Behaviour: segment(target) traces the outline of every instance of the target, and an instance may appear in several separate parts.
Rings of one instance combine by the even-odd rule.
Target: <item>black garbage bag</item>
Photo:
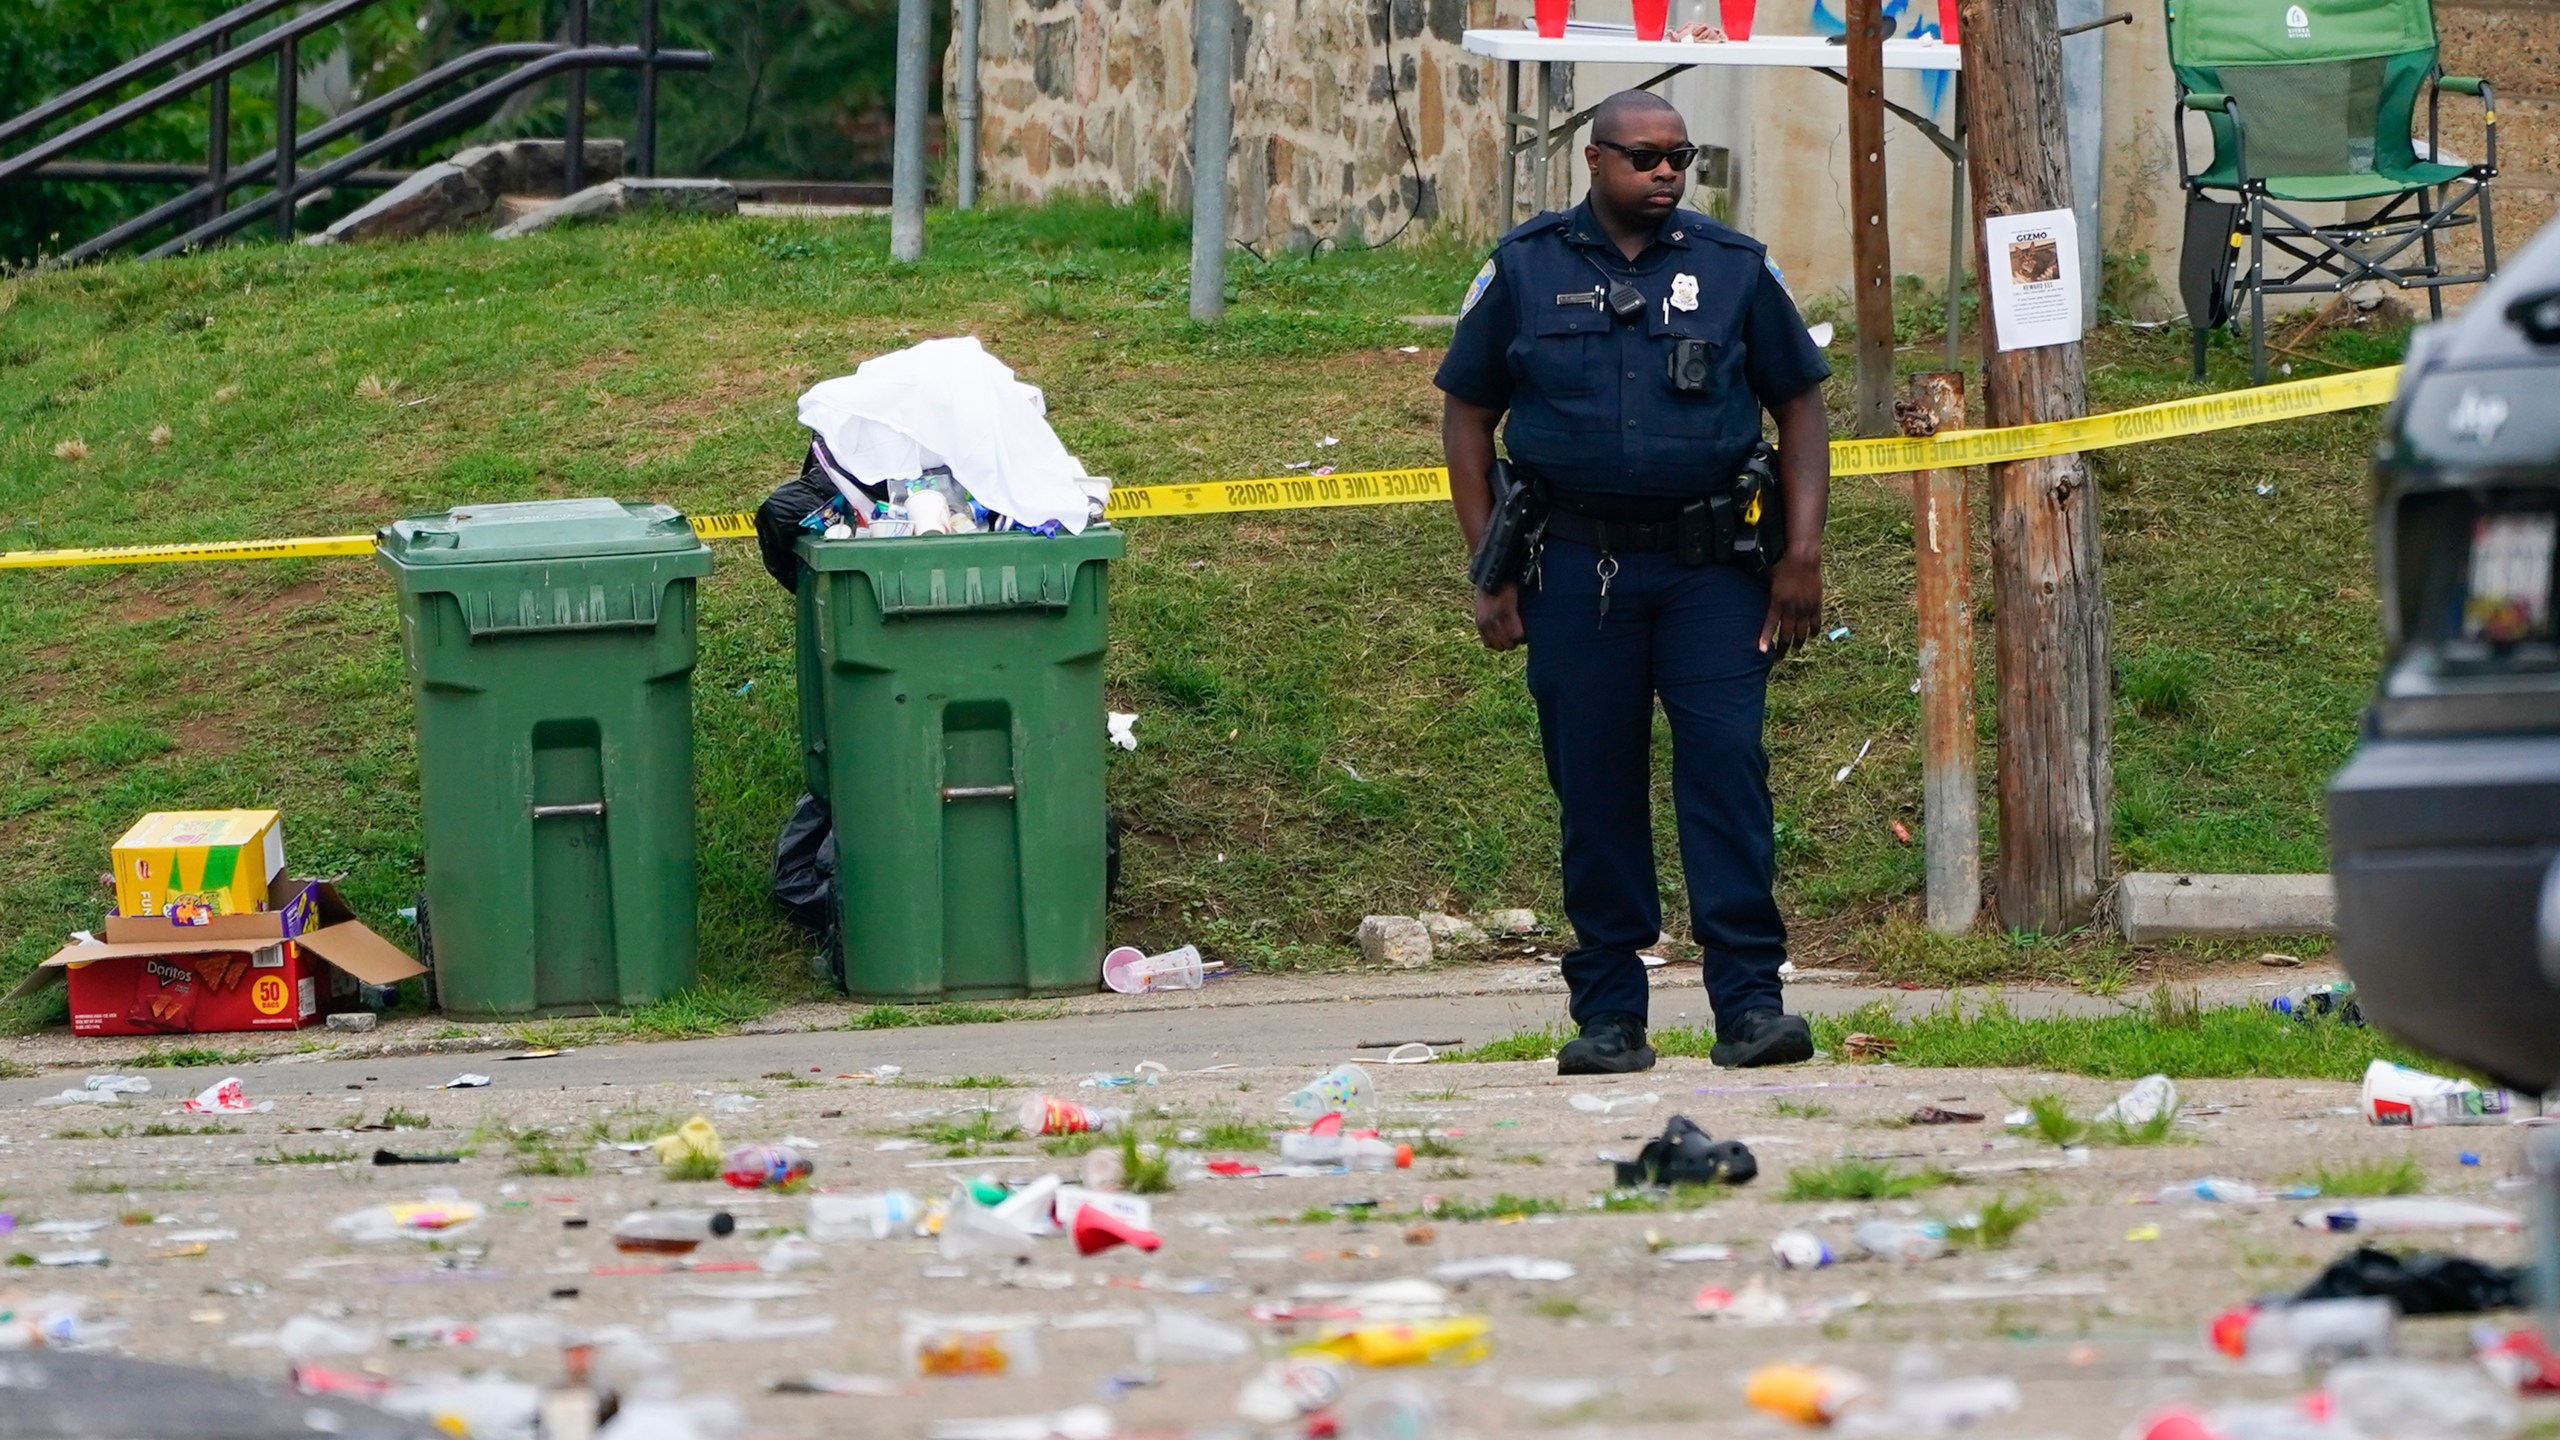
[[[2467,1314],[2519,1308],[2525,1300],[2528,1273],[2525,1268],[2492,1265],[2468,1257],[2429,1251],[2404,1255],[2365,1246],[2336,1261],[2295,1296],[2298,1301],[2376,1297],[2391,1300],[2404,1316]]]
[[[1715,1183],[1744,1184],[1757,1177],[1757,1158],[1739,1141],[1717,1142],[1687,1117],[1676,1115],[1669,1119],[1661,1136],[1647,1143],[1636,1160],[1616,1164],[1616,1181],[1622,1187]]]
[[[787,918],[794,924],[816,932],[831,928],[837,921],[837,850],[831,816],[825,800],[804,792],[783,826],[776,845],[771,894]]]
[[[755,523],[760,557],[766,569],[786,590],[796,592],[799,569],[795,546],[802,537],[823,533],[833,524],[850,523],[853,515],[843,490],[833,481],[817,444],[813,443],[805,454],[799,475],[774,489],[756,512]],[[861,493],[879,500],[887,491],[852,481]]]
[[[847,983],[840,925],[837,843],[827,802],[813,794],[803,793],[777,839],[771,893],[779,909],[795,925],[812,933],[822,945],[830,978],[840,990]]]

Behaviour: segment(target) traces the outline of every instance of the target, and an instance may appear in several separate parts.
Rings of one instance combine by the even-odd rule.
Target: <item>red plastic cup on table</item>
[[[1938,13],[1943,42],[1950,45],[1960,44],[1958,8],[1958,0],[1939,0]]]
[[[1726,40],[1732,42],[1744,42],[1750,39],[1757,0],[1719,0],[1720,25]]]
[[[1632,12],[1635,37],[1641,41],[1663,41],[1668,20],[1669,0],[1632,0]]]
[[[1535,21],[1538,34],[1545,38],[1561,38],[1565,33],[1570,11],[1570,0],[1535,0]]]

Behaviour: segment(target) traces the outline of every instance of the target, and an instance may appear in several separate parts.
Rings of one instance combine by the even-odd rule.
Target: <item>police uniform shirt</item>
[[[1564,504],[1617,518],[1655,518],[1738,470],[1762,435],[1762,409],[1793,399],[1832,373],[1758,242],[1694,211],[1676,210],[1633,262],[1607,237],[1587,201],[1567,212],[1542,214],[1504,236],[1472,284],[1434,384],[1459,400],[1507,414],[1504,437],[1511,459],[1540,473]],[[1702,392],[1675,390],[1668,362],[1681,339],[1705,342],[1709,372]],[[1643,313],[1620,321],[1605,300],[1616,280],[1632,285],[1645,298]]]

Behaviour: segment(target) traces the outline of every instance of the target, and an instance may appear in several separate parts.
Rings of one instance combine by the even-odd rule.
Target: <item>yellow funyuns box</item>
[[[268,908],[271,882],[283,873],[284,859],[280,813],[269,810],[153,813],[142,818],[112,848],[118,914],[162,917],[182,925],[202,924],[217,915],[258,913]]]

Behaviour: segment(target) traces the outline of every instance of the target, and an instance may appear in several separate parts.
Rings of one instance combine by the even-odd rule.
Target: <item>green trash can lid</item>
[[[377,538],[384,556],[404,565],[450,565],[679,552],[705,549],[688,520],[672,506],[592,498],[460,506],[443,514],[403,519],[383,529]]]

